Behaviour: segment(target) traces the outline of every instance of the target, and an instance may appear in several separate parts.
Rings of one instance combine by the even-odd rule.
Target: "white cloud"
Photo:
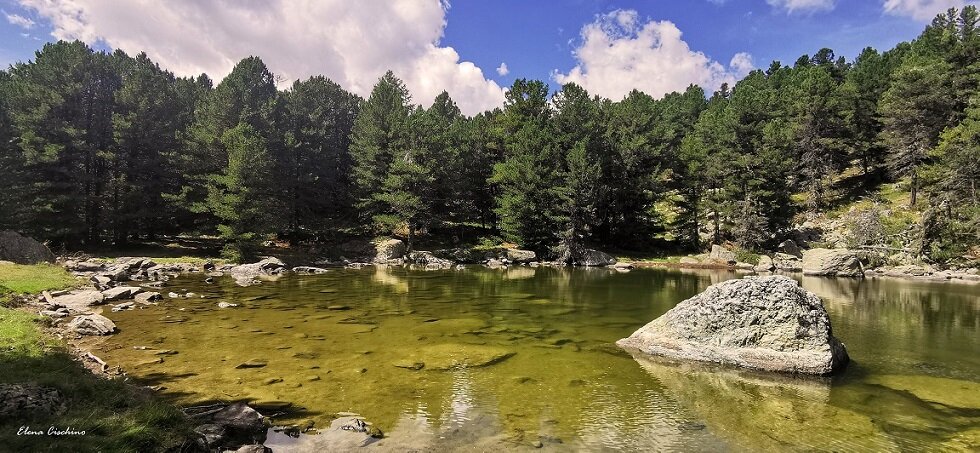
[[[504,97],[504,89],[485,77],[483,71],[471,62],[463,61],[454,49],[439,44],[445,28],[447,3],[443,0],[169,0],[165,1],[145,0],[115,1],[109,0],[18,0],[22,6],[32,9],[52,23],[54,37],[61,39],[79,39],[88,43],[99,41],[132,54],[143,51],[163,66],[180,75],[193,75],[204,72],[216,79],[224,77],[240,59],[253,55],[261,56],[272,71],[290,80],[322,73],[355,93],[366,96],[381,75],[389,68],[403,79],[411,91],[415,102],[427,105],[443,90],[447,90],[465,113],[472,114],[501,105]]]
[[[618,10],[598,17],[595,22],[585,25],[581,31],[582,41],[574,53],[578,64],[566,74],[554,71],[553,78],[561,84],[575,82],[591,92],[615,100],[636,89],[656,97],[675,91],[684,91],[691,83],[699,85],[709,92],[715,90],[723,83],[733,83],[753,68],[751,56],[745,52],[734,55],[728,68],[700,52],[691,50],[676,25],[668,21],[641,21],[635,10]]]
[[[508,67],[506,63],[502,62],[500,66],[496,69],[497,74],[501,76],[506,76],[510,72]]]
[[[25,29],[30,29],[34,27],[35,23],[32,19],[16,14],[7,13],[6,11],[3,11],[4,17],[5,15],[7,21],[11,24]]]
[[[921,21],[929,21],[937,15],[951,8],[961,8],[966,4],[974,4],[977,2],[966,2],[963,0],[885,0],[883,6],[886,13],[895,15],[908,16]]]
[[[775,8],[785,10],[789,13],[803,12],[826,11],[834,9],[837,0],[766,0],[768,4]]]

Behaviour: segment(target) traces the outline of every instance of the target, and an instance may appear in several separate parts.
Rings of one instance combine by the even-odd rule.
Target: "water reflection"
[[[979,444],[980,409],[968,398],[980,372],[980,310],[977,287],[875,280],[800,278],[804,287],[822,297],[831,316],[836,336],[846,343],[854,363],[835,381],[794,381],[707,367],[683,366],[633,358],[611,344],[711,284],[741,276],[733,272],[703,271],[685,272],[639,269],[627,274],[606,269],[518,268],[495,270],[480,267],[422,272],[397,266],[335,271],[317,276],[287,276],[276,282],[243,288],[223,279],[212,286],[188,277],[170,283],[208,298],[169,300],[145,310],[109,314],[122,332],[105,340],[99,356],[126,368],[131,376],[166,386],[168,394],[180,402],[244,398],[263,404],[289,405],[295,415],[278,418],[283,423],[309,418],[326,433],[321,437],[281,440],[298,449],[320,450],[330,445],[330,423],[338,412],[357,412],[379,426],[390,436],[373,446],[401,450],[529,448],[536,441],[548,448],[589,450],[862,449],[882,450]],[[436,365],[499,354],[507,356],[484,367],[443,371]],[[176,350],[161,363],[152,352],[134,346]],[[235,366],[251,359],[266,360],[266,367],[239,369]],[[935,390],[967,402],[962,408],[936,396]],[[216,309],[217,301],[239,302],[239,309]]]

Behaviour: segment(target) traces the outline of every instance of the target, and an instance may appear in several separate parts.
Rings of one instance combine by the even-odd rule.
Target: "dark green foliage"
[[[409,116],[412,110],[410,94],[402,81],[389,70],[374,87],[371,94],[363,104],[353,126],[350,149],[350,153],[354,163],[353,176],[357,192],[357,205],[363,218],[371,221],[378,216],[389,214],[389,207],[375,195],[379,192],[387,179],[389,170],[397,155],[403,158],[411,145],[411,138]]]
[[[285,147],[280,169],[285,192],[283,196],[284,229],[293,235],[305,236],[343,225],[353,214],[352,182],[350,178],[352,163],[348,150],[350,146],[350,135],[361,100],[328,79],[319,76],[300,82],[295,82],[289,92],[285,94],[288,123],[286,128]]]
[[[32,63],[20,63],[11,67],[6,90],[12,122],[19,135],[17,143],[26,171],[30,176],[29,184],[18,198],[32,207],[24,220],[23,229],[34,235],[71,243],[92,242],[98,238],[102,225],[101,198],[107,179],[107,164],[105,156],[113,148],[112,119],[114,106],[113,95],[120,84],[120,77],[115,73],[110,56],[94,52],[78,41],[46,44]]]
[[[208,189],[207,208],[219,221],[218,230],[227,243],[224,254],[227,259],[237,262],[251,258],[261,234],[273,232],[280,218],[277,214],[280,207],[276,195],[276,182],[274,176],[274,161],[268,149],[268,143],[253,126],[243,123],[222,134],[221,143],[227,153],[227,167],[219,174],[213,177]]]
[[[935,259],[954,259],[979,244],[977,194],[980,109],[980,15],[973,5],[939,15],[916,40],[882,53],[868,47],[851,63],[827,48],[799,58],[792,67],[776,62],[709,96],[698,86],[657,99],[636,90],[617,101],[592,96],[583,88],[571,83],[552,95],[542,81],[519,79],[508,89],[503,107],[467,118],[445,91],[426,108],[414,104],[404,83],[388,71],[364,101],[324,77],[311,77],[280,92],[270,71],[258,57],[245,58],[216,87],[208,77],[177,78],[143,55],[96,52],[79,42],[47,44],[31,62],[16,64],[0,76],[0,228],[15,228],[39,238],[67,245],[132,241],[179,233],[222,235],[230,258],[247,259],[260,239],[276,237],[294,242],[327,240],[361,225],[360,233],[397,234],[416,246],[418,236],[449,236],[452,243],[477,242],[480,237],[498,237],[536,251],[543,257],[569,261],[584,247],[700,250],[710,242],[733,241],[747,251],[769,248],[787,236],[794,221],[851,203],[885,180],[909,185],[913,203],[924,193],[922,251]],[[868,233],[862,244],[881,235]]]

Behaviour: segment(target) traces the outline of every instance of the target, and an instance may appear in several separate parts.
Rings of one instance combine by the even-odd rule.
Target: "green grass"
[[[117,380],[104,379],[88,371],[69,354],[64,344],[43,330],[43,319],[22,310],[0,307],[0,383],[32,383],[57,389],[66,397],[67,409],[63,414],[52,416],[32,416],[22,419],[0,419],[0,451],[150,451],[177,450],[191,437],[190,424],[177,407],[159,401],[148,393]],[[8,299],[11,294],[32,293],[71,286],[76,281],[59,267],[47,265],[25,266],[0,264],[0,281]],[[17,436],[17,429],[25,424],[44,431],[50,426],[87,432],[84,436]]]
[[[76,285],[76,279],[62,268],[58,266],[47,264],[30,265],[0,264],[0,302],[7,296],[15,294],[38,293],[42,291],[60,289]]]

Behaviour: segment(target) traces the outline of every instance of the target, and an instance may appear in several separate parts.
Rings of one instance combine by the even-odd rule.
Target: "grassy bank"
[[[65,398],[67,409],[61,415],[32,417],[21,419],[0,419],[0,446],[11,451],[156,451],[180,448],[190,437],[190,426],[178,408],[158,401],[145,391],[116,380],[104,379],[94,374],[75,361],[64,343],[45,331],[42,319],[26,311],[0,305],[0,383],[33,383],[58,389]],[[31,266],[0,264],[0,301],[9,306],[13,295],[65,288],[75,284],[75,280],[61,268],[47,265]],[[49,427],[85,431],[85,435],[65,436],[20,436],[16,434],[21,426],[30,426],[32,430],[47,431]]]

